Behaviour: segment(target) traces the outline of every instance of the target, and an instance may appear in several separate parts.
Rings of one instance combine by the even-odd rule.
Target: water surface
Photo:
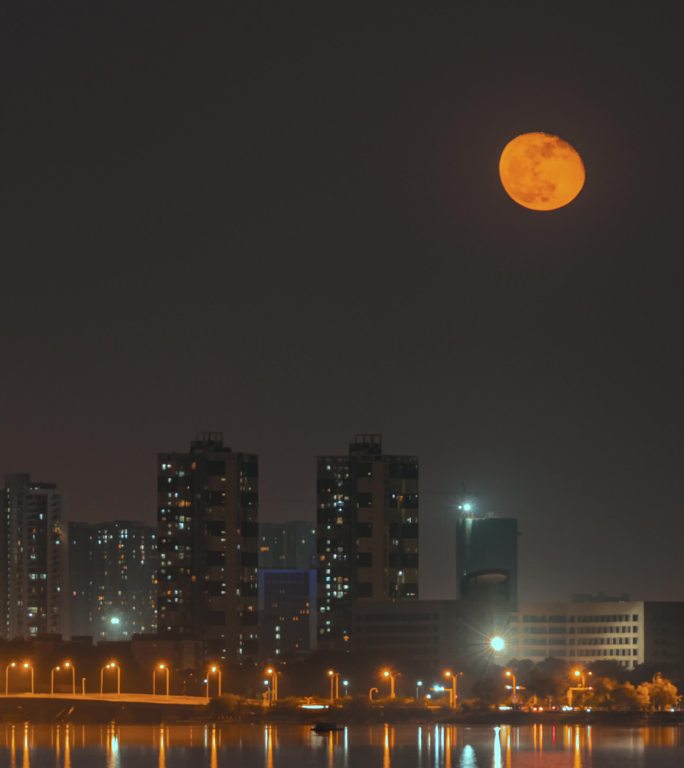
[[[119,726],[27,725],[0,725],[0,768],[222,768],[383,768],[632,768],[682,768],[684,764],[684,729],[677,726],[634,728],[538,725],[521,727],[461,726],[351,726],[333,734],[317,735],[307,727],[295,725],[267,725]]]

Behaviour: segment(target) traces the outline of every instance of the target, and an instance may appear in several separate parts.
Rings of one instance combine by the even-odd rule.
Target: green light
[[[491,648],[496,652],[500,652],[504,650],[505,646],[505,642],[503,638],[499,636],[496,636],[491,639],[490,644]]]

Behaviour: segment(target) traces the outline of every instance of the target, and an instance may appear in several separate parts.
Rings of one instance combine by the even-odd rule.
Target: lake
[[[234,768],[446,768],[677,768],[684,766],[684,726],[643,727],[565,726],[540,725],[523,727],[380,725],[365,726],[355,725],[321,737],[306,727],[294,725],[225,725],[122,726],[24,725],[0,725],[0,767],[5,768],[216,768],[227,766]]]

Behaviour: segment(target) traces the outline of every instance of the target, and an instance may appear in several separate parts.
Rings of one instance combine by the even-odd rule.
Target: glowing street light
[[[330,682],[330,700],[332,704],[339,696],[339,680],[340,674],[331,669],[330,668],[327,672]]]
[[[7,664],[5,672],[5,694],[7,697],[8,693],[9,671],[12,669],[22,669],[30,671],[31,679],[31,694],[34,694],[34,670],[32,664],[27,661],[20,664],[14,661]]]
[[[517,690],[518,688],[517,683],[517,679],[515,673],[510,669],[505,671],[505,676],[511,678],[512,682],[512,703],[515,705],[517,702]]]
[[[446,670],[444,673],[444,677],[451,680],[451,687],[447,689],[449,692],[449,702],[451,708],[456,708],[458,697],[458,677],[462,675],[462,672],[454,673],[450,670]]]
[[[592,676],[592,672],[587,672],[582,669],[573,669],[573,675],[578,678],[581,683],[581,688],[586,688],[586,675]]]
[[[382,670],[382,675],[385,679],[389,680],[390,686],[390,699],[396,698],[395,691],[395,680],[397,675],[398,674],[389,669]]]
[[[63,669],[71,671],[72,683],[72,695],[75,695],[75,669],[70,661],[65,661],[61,666],[57,666],[52,668],[51,673],[51,689],[50,691],[51,695],[54,695],[54,678],[55,672],[59,672]]]
[[[271,685],[270,698],[272,703],[278,702],[278,680],[279,672],[273,667],[269,667],[265,670],[265,674],[271,679]]]
[[[121,679],[121,671],[120,667],[116,661],[111,661],[101,668],[100,673],[100,695],[103,695],[104,683],[104,674],[106,670],[112,670],[116,669],[117,675],[117,695],[120,695],[121,691],[120,681]]]
[[[157,672],[165,672],[166,684],[166,695],[168,698],[170,691],[170,671],[168,666],[165,663],[159,662],[153,670],[152,675],[152,696],[156,695],[156,678]]]
[[[490,642],[490,646],[493,651],[498,653],[504,650],[506,646],[504,639],[498,635],[491,638]]]
[[[217,696],[218,694],[219,698],[222,694],[222,672],[220,666],[213,664],[207,669],[206,684],[206,698],[209,699],[209,690],[210,676],[213,674],[217,676],[218,690]]]
[[[422,680],[418,680],[417,682],[416,680],[416,695],[415,697],[417,702],[419,699],[419,691],[423,686],[423,682]]]
[[[7,697],[8,693],[8,685],[9,673],[10,669],[18,667],[17,666],[17,662],[11,662],[6,666],[5,675],[5,694]]]

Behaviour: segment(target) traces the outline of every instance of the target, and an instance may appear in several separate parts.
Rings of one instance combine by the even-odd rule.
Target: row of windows
[[[617,622],[635,622],[639,620],[638,614],[632,614],[630,619],[630,614],[598,615],[532,615],[526,614],[522,616],[522,622],[539,623],[594,623]]]

